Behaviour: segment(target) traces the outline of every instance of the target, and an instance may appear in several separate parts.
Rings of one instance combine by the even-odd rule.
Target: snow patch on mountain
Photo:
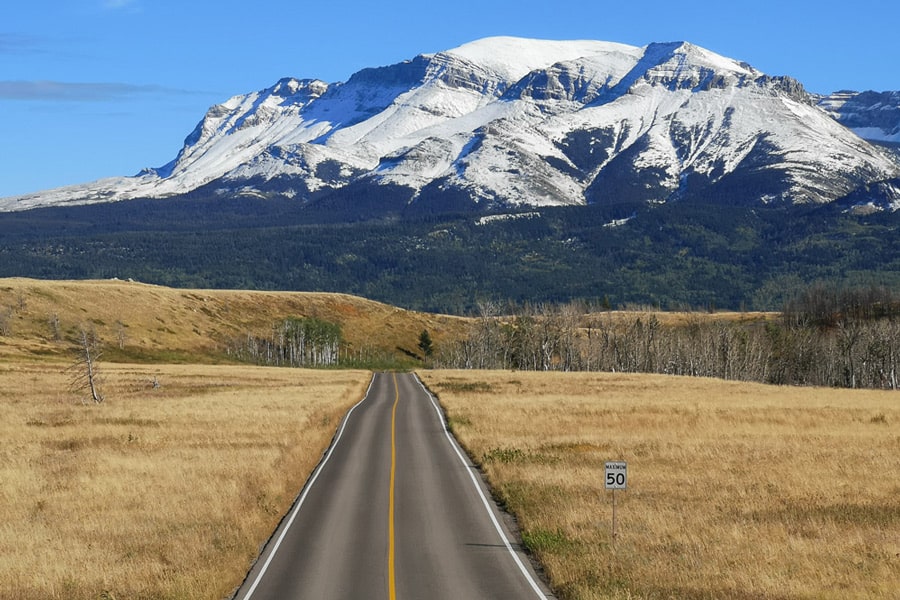
[[[641,50],[628,45],[608,42],[584,40],[578,41],[527,40],[515,37],[489,37],[469,43],[445,52],[445,54],[460,58],[493,74],[501,81],[516,82],[533,71],[547,68],[555,64],[593,56],[627,55],[636,56]]]

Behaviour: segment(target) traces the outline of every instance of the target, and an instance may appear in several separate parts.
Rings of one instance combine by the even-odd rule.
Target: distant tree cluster
[[[587,314],[579,304],[528,307],[511,316],[500,317],[496,306],[486,304],[465,340],[445,348],[435,362],[446,367],[479,369],[572,370],[657,373],[702,376],[780,384],[897,389],[900,358],[900,302],[886,289],[838,290],[811,288],[790,301],[780,320],[760,322],[725,321],[696,314],[678,325],[663,325],[653,312],[623,318],[609,313]]]
[[[232,340],[225,352],[236,359],[269,366],[312,367],[332,366],[337,364],[342,338],[340,325],[314,318],[289,318],[273,325],[270,336],[260,337],[248,333],[245,337]]]
[[[889,319],[900,317],[900,299],[896,298],[891,290],[884,287],[852,288],[840,288],[819,283],[809,287],[788,300],[783,312],[786,322],[797,325],[813,325],[826,328],[839,326],[850,321],[872,321],[885,318]]]

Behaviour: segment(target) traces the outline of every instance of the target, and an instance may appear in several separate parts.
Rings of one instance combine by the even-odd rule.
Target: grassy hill
[[[106,361],[128,363],[216,364],[237,362],[227,351],[250,336],[270,337],[274,326],[289,318],[313,318],[340,325],[342,334],[342,365],[366,368],[403,368],[420,366],[418,340],[422,330],[428,330],[438,354],[469,335],[478,320],[472,318],[412,311],[355,296],[340,293],[180,289],[122,280],[40,280],[24,278],[0,278],[0,359],[27,358],[69,361],[80,330],[85,327],[99,337]],[[703,322],[750,323],[775,318],[776,313],[734,312],[665,312],[637,309],[579,315],[582,323],[602,321],[627,324],[651,312],[663,326],[678,326],[699,319]],[[509,323],[513,316],[496,316],[500,322]]]
[[[366,356],[384,361],[414,362],[410,355],[416,353],[419,333],[427,328],[436,345],[462,335],[468,322],[462,318],[414,312],[344,294],[176,289],[121,280],[49,281],[18,278],[0,279],[0,358],[15,355],[65,357],[81,327],[93,328],[105,346],[105,360],[135,362],[219,363],[229,361],[225,351],[229,343],[248,335],[263,336],[270,334],[274,324],[291,317],[312,317],[340,325],[345,343],[344,351],[349,357]]]

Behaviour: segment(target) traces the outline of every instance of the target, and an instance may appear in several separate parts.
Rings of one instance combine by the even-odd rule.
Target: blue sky
[[[900,47],[896,29],[900,19],[900,4],[892,0],[857,0],[850,4],[759,0],[720,2],[488,0],[365,2],[357,0],[254,0],[7,0],[0,21],[0,197],[139,172],[140,168],[161,166],[173,158],[208,107],[236,95],[262,89],[287,76],[343,81],[360,68],[396,63],[419,54],[445,50],[482,37],[504,35],[551,39],[596,39],[642,46],[652,42],[685,40],[747,63],[771,75],[793,75],[812,92],[825,93],[842,89],[900,90]]]

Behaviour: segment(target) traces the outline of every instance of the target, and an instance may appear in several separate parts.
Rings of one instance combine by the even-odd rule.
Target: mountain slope
[[[161,198],[189,194],[294,198],[305,203],[340,202],[351,207],[362,197],[374,197],[376,205],[388,190],[397,203],[438,207],[553,206],[592,203],[657,203],[675,200],[791,204],[831,202],[900,176],[900,160],[835,121],[796,81],[786,77],[770,77],[746,65],[687,43],[651,44],[643,48],[596,41],[559,42],[490,37],[444,52],[356,73],[345,84],[285,78],[266,90],[239,96],[211,108],[170,164],[132,177],[117,178],[20,197],[0,199],[0,210],[21,210],[40,206],[105,202],[134,198]],[[865,197],[875,205],[892,205],[876,193]]]
[[[900,91],[882,92],[867,91],[863,92],[841,91],[819,99],[819,105],[836,119],[863,138],[872,141],[900,145]]]

